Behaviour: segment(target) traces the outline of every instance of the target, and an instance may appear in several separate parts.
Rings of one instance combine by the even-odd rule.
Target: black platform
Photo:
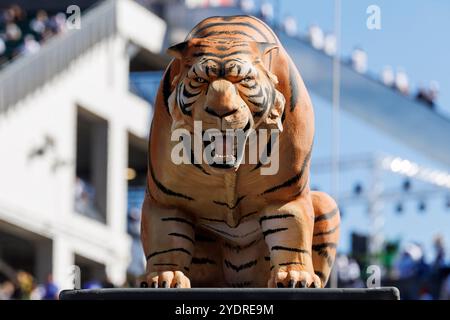
[[[398,289],[394,287],[384,287],[386,288],[368,289],[291,289],[287,288],[281,289],[232,289],[226,288],[202,289],[198,288],[190,289],[152,289],[148,288],[142,289],[106,289],[84,290],[66,290],[61,292],[60,297],[61,300],[170,300],[174,301],[187,300],[250,300],[354,300],[400,300],[400,293]]]

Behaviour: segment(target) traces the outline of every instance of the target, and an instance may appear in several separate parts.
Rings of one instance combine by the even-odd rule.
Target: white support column
[[[117,260],[112,261],[106,265],[106,273],[108,278],[113,284],[117,286],[121,286],[125,283],[126,279],[126,274],[128,263],[128,259],[115,259]]]
[[[127,157],[128,153],[127,148],[127,135],[125,127],[118,117],[112,117],[109,123],[110,128],[108,138],[108,187],[108,210],[107,214],[109,227],[111,228],[113,233],[123,235],[126,231],[126,225],[127,217],[126,213],[127,207],[127,183],[125,175],[125,171],[127,164]]]
[[[62,237],[55,237],[53,244],[53,255],[52,260],[53,268],[53,277],[56,284],[58,285],[60,290],[67,289],[73,289],[74,287],[73,269],[74,261],[74,254],[72,249],[67,241]]]

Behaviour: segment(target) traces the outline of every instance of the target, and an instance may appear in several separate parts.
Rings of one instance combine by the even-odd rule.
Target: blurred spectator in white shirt
[[[393,86],[395,81],[395,77],[394,72],[391,66],[385,66],[382,71],[381,76],[381,80],[384,85],[391,87]]]
[[[253,12],[255,7],[255,3],[254,0],[241,0],[240,3],[240,7],[243,12],[248,13]]]
[[[6,45],[2,37],[0,35],[0,56],[5,53],[6,49]]]
[[[334,34],[327,34],[324,41],[324,51],[327,55],[332,56],[333,56],[336,54],[337,50],[337,42],[336,38]]]
[[[36,16],[30,23],[30,28],[36,33],[40,35],[42,35],[44,32],[47,26],[48,22],[48,16],[45,10],[39,10],[36,15]]]
[[[408,95],[410,90],[409,84],[409,80],[408,76],[405,71],[401,68],[399,68],[395,76],[395,88],[401,93],[405,95]]]
[[[5,32],[7,40],[16,41],[20,40],[20,39],[22,36],[22,32],[20,28],[19,28],[17,24],[11,22],[6,25],[6,30]]]
[[[359,73],[363,74],[367,72],[368,66],[368,57],[366,52],[360,48],[355,48],[352,53],[351,57],[352,65],[353,69]]]
[[[50,19],[49,24],[53,32],[58,34],[64,32],[66,29],[66,16],[64,13],[60,12]]]
[[[11,300],[13,297],[15,290],[16,290],[14,284],[10,281],[6,281],[0,284],[0,300]]]
[[[269,2],[265,1],[261,6],[260,10],[262,19],[267,22],[271,22],[274,16],[274,10],[273,5]]]
[[[313,25],[309,27],[309,32],[308,30],[309,35],[309,39],[311,44],[313,48],[319,50],[323,49],[324,45],[324,34],[322,30],[319,26],[315,25]]]
[[[292,37],[297,35],[297,23],[294,17],[290,16],[288,16],[284,19],[283,24],[284,31],[288,34],[287,35]]]
[[[36,41],[33,35],[29,34],[25,36],[24,43],[21,49],[21,53],[25,55],[33,54],[39,51],[40,50],[40,46],[39,42]]]

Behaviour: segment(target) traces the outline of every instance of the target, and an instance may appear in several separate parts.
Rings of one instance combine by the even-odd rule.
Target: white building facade
[[[107,278],[115,285],[123,285],[130,260],[130,238],[127,232],[127,177],[129,136],[146,141],[152,112],[150,104],[129,91],[130,48],[139,48],[158,55],[162,47],[166,27],[163,21],[137,4],[127,0],[105,1],[81,17],[81,30],[72,30],[52,40],[36,55],[21,58],[0,71],[0,232],[9,236],[0,237],[0,259],[4,248],[8,255],[14,254],[14,244],[7,239],[11,236],[26,240],[33,249],[33,272],[41,282],[51,273],[56,283],[62,288],[74,287],[70,274],[77,261],[88,261],[104,266]],[[76,212],[77,177],[80,167],[86,167],[95,191],[98,220]],[[90,146],[86,149],[78,139],[82,139]],[[22,252],[17,252],[19,259],[27,259]],[[86,159],[81,159],[77,152],[83,152]],[[88,125],[90,133],[81,132]]]

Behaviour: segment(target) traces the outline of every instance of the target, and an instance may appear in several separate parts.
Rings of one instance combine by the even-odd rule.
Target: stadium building
[[[127,232],[128,195],[132,204],[134,194],[142,194],[146,170],[146,144],[152,113],[151,104],[129,90],[130,73],[134,68],[161,69],[163,65],[160,59],[152,57],[161,52],[166,26],[161,19],[132,1],[121,0],[103,2],[83,13],[80,30],[70,30],[49,40],[37,54],[19,57],[2,69],[0,73],[0,147],[2,151],[0,174],[0,258],[12,268],[25,270],[35,275],[40,282],[44,281],[49,273],[53,273],[55,282],[65,287],[70,279],[71,265],[81,266],[82,281],[108,278],[114,285],[123,285],[131,256],[131,238]]]
[[[125,283],[127,272],[136,275],[143,271],[144,258],[139,243],[139,217],[145,182],[147,138],[152,116],[152,105],[162,73],[169,60],[163,51],[168,45],[182,41],[190,29],[199,21],[207,16],[242,14],[244,9],[237,1],[153,1],[109,0],[105,1],[77,1],[82,9],[80,28],[53,36],[34,54],[23,54],[3,64],[0,69],[0,280],[15,270],[27,270],[43,283],[50,272],[61,288],[72,287],[71,265],[80,266],[82,283],[93,279],[110,281],[119,287]],[[340,61],[341,148],[337,167],[333,165],[334,133],[331,129],[333,92],[333,55],[315,47],[306,36],[287,34],[281,25],[272,25],[298,67],[311,94],[316,114],[316,137],[311,180],[312,187],[331,192],[338,198],[343,214],[343,242],[348,243],[353,230],[370,235],[372,241],[382,241],[385,216],[390,214],[381,204],[393,205],[420,198],[424,195],[439,196],[449,193],[450,175],[445,170],[450,164],[450,121],[416,101],[386,86],[372,76],[358,71],[345,61]],[[45,7],[50,12],[64,11],[71,1],[40,1],[38,8],[35,1],[13,1],[34,12]],[[380,190],[380,184],[401,185],[406,178],[417,184],[419,192],[410,194]],[[340,175],[335,192],[330,182],[337,169]],[[259,15],[254,7],[248,13]],[[351,250],[344,243],[343,250]]]

